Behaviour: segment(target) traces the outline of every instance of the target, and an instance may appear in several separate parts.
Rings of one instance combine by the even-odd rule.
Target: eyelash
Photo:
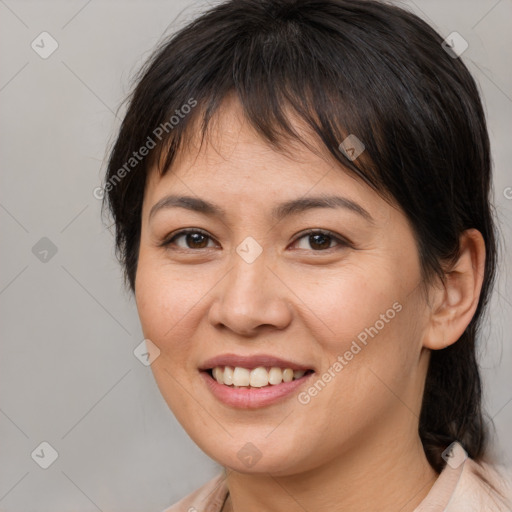
[[[352,247],[352,244],[347,240],[328,230],[310,229],[300,234],[292,243],[293,244],[305,237],[318,234],[326,236],[337,242],[340,247]],[[205,231],[195,228],[190,228],[188,229],[180,230],[164,240],[159,246],[169,248],[177,238],[190,234],[200,234],[212,240],[214,239]],[[212,249],[207,247],[202,249],[179,248],[176,250],[187,250],[196,252],[201,250]],[[330,247],[326,249],[317,250],[311,249],[314,252],[327,252],[336,247]]]

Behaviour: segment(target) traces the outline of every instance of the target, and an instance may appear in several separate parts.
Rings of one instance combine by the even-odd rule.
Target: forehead
[[[245,117],[242,106],[234,95],[227,95],[210,120],[204,138],[200,129],[201,115],[197,115],[187,128],[180,148],[175,155],[172,166],[166,173],[179,174],[198,175],[204,172],[211,172],[212,168],[222,168],[227,170],[233,163],[238,162],[237,168],[242,171],[246,168],[246,164],[256,170],[260,167],[257,163],[263,161],[267,164],[274,160],[277,166],[285,171],[291,164],[299,171],[313,161],[317,163],[323,161],[324,165],[333,166],[335,161],[314,139],[301,122],[290,113],[294,127],[303,139],[309,140],[316,149],[316,155],[309,150],[300,142],[290,137],[286,138],[281,150],[273,146],[258,133]],[[157,183],[162,179],[154,164],[148,173],[151,181]],[[317,167],[309,165],[312,174],[318,174]],[[253,171],[252,178],[257,175]]]
[[[294,198],[339,193],[350,199],[368,204],[373,202],[373,209],[383,210],[383,199],[366,184],[341,165],[299,120],[292,124],[299,136],[299,140],[289,137],[285,138],[281,149],[274,147],[258,133],[245,116],[239,102],[232,97],[227,97],[210,122],[203,141],[200,133],[192,124],[187,141],[176,155],[172,165],[163,176],[155,168],[151,169],[146,186],[144,202],[144,214],[167,194],[176,193],[192,196],[211,197],[217,203],[235,201],[241,204],[252,204],[267,207],[268,203]],[[309,147],[300,141],[305,140]]]

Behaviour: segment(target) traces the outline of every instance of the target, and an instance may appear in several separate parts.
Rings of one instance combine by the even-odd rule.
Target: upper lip
[[[206,360],[199,368],[201,370],[209,370],[218,366],[223,366],[240,367],[250,369],[258,367],[270,367],[289,368],[295,370],[308,370],[312,367],[291,361],[285,360],[281,358],[266,354],[260,354],[249,356],[245,356],[234,354],[222,354]]]

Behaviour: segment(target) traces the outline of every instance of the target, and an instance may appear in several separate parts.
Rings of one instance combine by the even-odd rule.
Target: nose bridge
[[[270,271],[268,267],[269,263],[269,256],[268,251],[263,252],[263,247],[253,239],[248,240],[246,239],[238,246],[232,256],[231,261],[232,268],[224,291],[225,299],[232,301],[231,307],[235,306],[242,312],[245,308],[249,313],[249,309],[260,310],[269,299],[268,280]]]
[[[211,322],[220,323],[234,331],[247,334],[253,331],[260,325],[271,325],[278,328],[282,328],[289,322],[290,316],[286,300],[282,295],[283,291],[269,267],[271,267],[270,254],[261,247],[254,239],[250,240],[245,239],[232,254],[230,264],[231,269],[221,286],[211,313]]]

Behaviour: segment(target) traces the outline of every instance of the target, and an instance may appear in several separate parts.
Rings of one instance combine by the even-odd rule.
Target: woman
[[[109,161],[105,187],[107,204],[115,222],[117,251],[136,302],[159,390],[185,430],[204,452],[224,467],[223,473],[167,511],[338,511],[511,510],[506,480],[486,460],[486,431],[481,408],[481,384],[475,355],[476,333],[492,287],[496,259],[495,236],[489,201],[491,167],[486,123],[475,83],[453,47],[413,14],[381,2],[338,0],[230,0],[213,8],[162,44],[141,72]]]

